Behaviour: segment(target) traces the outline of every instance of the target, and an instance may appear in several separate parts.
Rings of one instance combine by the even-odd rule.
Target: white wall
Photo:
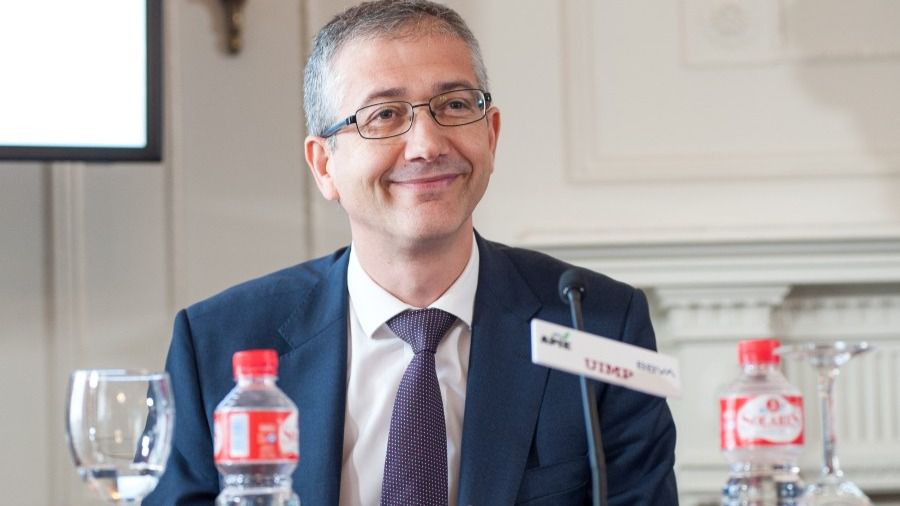
[[[8,381],[0,382],[0,398],[6,407],[0,423],[4,459],[0,459],[0,481],[5,503],[27,505],[96,504],[77,481],[63,439],[63,399],[69,370],[86,367],[132,367],[161,369],[176,309],[235,283],[305,259],[311,247],[307,230],[306,168],[302,160],[301,77],[303,32],[300,1],[248,2],[245,11],[248,27],[243,54],[234,58],[224,53],[224,14],[217,0],[165,1],[165,160],[158,164],[0,163],[0,281],[0,333],[4,347],[0,365]]]
[[[42,481],[31,474],[48,468],[50,448],[62,439],[48,440],[51,422],[46,397],[50,381],[47,363],[49,326],[46,319],[51,305],[47,295],[48,274],[46,268],[48,249],[43,231],[47,210],[35,203],[45,199],[44,173],[26,164],[5,164],[0,167],[0,254],[3,260],[0,264],[0,320],[3,350],[0,354],[0,368],[6,379],[0,383],[0,400],[5,406],[0,428],[3,439],[3,453],[6,457],[0,463],[3,489],[10,490],[14,484],[26,483],[36,490],[11,489],[12,497],[28,498],[24,504],[49,504],[47,491],[36,486]],[[55,435],[61,435],[61,427],[57,423]]]
[[[495,176],[475,219],[478,229],[492,239],[538,247],[645,287],[653,298],[661,344],[700,374],[686,379],[695,393],[728,376],[736,339],[775,331],[790,340],[862,336],[877,340],[888,353],[872,363],[889,384],[900,384],[896,323],[900,308],[900,162],[900,51],[898,3],[887,0],[848,3],[837,0],[706,0],[634,1],[450,0],[480,38],[503,122]],[[308,38],[348,0],[251,0],[245,4],[245,50],[234,58],[224,53],[223,14],[218,0],[165,1],[166,55],[165,160],[159,164],[78,164],[0,163],[0,332],[4,346],[0,368],[12,381],[0,382],[0,398],[11,414],[0,418],[4,459],[0,460],[0,484],[7,502],[25,505],[88,504],[66,454],[62,434],[62,402],[68,372],[80,366],[161,367],[175,310],[237,282],[328,251],[348,240],[340,209],[321,200],[311,185],[302,158],[301,70]],[[866,451],[900,448],[900,396],[880,386],[853,406],[878,418],[878,425],[848,417],[847,466],[868,476],[870,490],[895,493],[900,470],[888,456],[875,455],[866,469]],[[715,413],[705,393],[672,403],[680,426],[679,471],[686,502],[713,497],[722,474],[714,443]],[[849,384],[861,391],[885,381],[861,376]]]

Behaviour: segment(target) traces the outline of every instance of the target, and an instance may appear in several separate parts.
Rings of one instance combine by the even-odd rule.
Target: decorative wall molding
[[[640,287],[655,288],[665,287],[734,286],[785,284],[793,286],[810,285],[882,284],[900,282],[900,238],[848,238],[834,239],[737,241],[620,243],[616,244],[545,245],[535,247],[549,254],[609,275]]]
[[[730,0],[682,0],[681,5],[683,23],[682,44],[685,61],[691,64],[729,64],[770,61],[778,57],[783,41],[783,33],[778,22],[780,15],[779,0],[761,0],[749,3],[738,2]]]
[[[791,223],[774,223],[767,225],[730,224],[697,226],[671,226],[648,224],[638,228],[633,228],[590,225],[581,223],[546,227],[532,225],[524,228],[517,235],[513,243],[533,248],[555,247],[596,249],[600,245],[606,248],[631,247],[635,246],[650,247],[657,245],[664,248],[676,245],[722,245],[754,243],[763,244],[838,242],[892,241],[900,238],[900,224],[885,221],[877,222],[837,224]]]
[[[876,159],[864,154],[845,151],[823,152],[796,152],[783,151],[775,153],[739,153],[727,154],[694,152],[686,153],[615,155],[601,152],[591,156],[583,156],[569,167],[567,174],[572,183],[626,181],[642,182],[646,181],[751,180],[781,178],[806,178],[887,175],[900,173],[900,154],[892,151],[883,153]],[[569,140],[574,149],[583,149],[589,141],[574,138]],[[596,139],[593,148],[599,151],[603,149],[603,141]],[[574,84],[580,79],[571,79]]]
[[[772,323],[773,309],[782,304],[790,289],[789,285],[771,285],[753,286],[744,286],[713,287],[701,286],[697,287],[657,288],[653,290],[658,309],[666,318],[666,336],[671,342],[679,344],[685,341],[723,339],[732,341],[750,336],[765,337],[773,334]]]
[[[563,64],[566,176],[570,183],[774,179],[897,174],[900,170],[900,146],[890,140],[868,146],[854,143],[855,122],[864,123],[873,137],[891,139],[887,126],[874,121],[869,106],[835,90],[829,83],[859,73],[861,64],[878,65],[879,78],[867,80],[880,90],[896,76],[900,39],[884,19],[900,18],[897,2],[868,0],[853,28],[854,35],[842,35],[836,43],[831,31],[813,29],[818,26],[841,26],[838,5],[832,2],[814,21],[808,20],[812,2],[797,0],[762,0],[748,3],[731,0],[682,0],[679,25],[655,26],[662,51],[648,52],[640,35],[651,23],[640,5],[575,0],[561,3]],[[849,112],[850,120],[840,120],[804,103],[815,103],[818,94]],[[809,60],[826,61],[833,65],[826,75],[793,66]],[[609,19],[629,19],[637,27],[629,33],[617,33]],[[864,21],[870,16],[881,30],[868,30]],[[670,123],[667,118],[692,118],[692,122]],[[660,19],[675,20],[665,14]]]
[[[900,332],[900,295],[893,293],[884,293],[876,287],[869,286],[867,290],[856,289],[854,294],[832,294],[826,291],[819,297],[814,290],[804,290],[806,295],[794,296],[778,309],[773,316],[774,327],[798,339],[826,338],[835,339],[852,339],[856,336],[864,336],[869,340],[880,341],[896,339]]]
[[[49,390],[46,394],[52,421],[56,421],[58,425],[51,425],[52,433],[47,436],[61,444],[61,438],[55,436],[62,433],[68,380],[68,376],[78,362],[79,353],[86,347],[85,338],[86,264],[85,241],[88,236],[85,226],[85,194],[84,179],[87,166],[83,163],[59,162],[50,165],[47,169],[49,173],[50,244],[51,258],[51,311],[50,318],[52,335],[48,336]],[[50,459],[53,469],[49,475],[59,477],[50,481],[51,497],[62,504],[74,504],[80,495],[72,487],[74,472],[66,446],[52,443]]]
[[[684,22],[684,49],[686,61],[691,64],[706,65],[730,65],[750,63],[774,64],[801,61],[837,62],[866,59],[900,57],[900,39],[895,28],[900,20],[900,8],[891,0],[864,0],[854,3],[853,9],[846,9],[846,4],[840,1],[820,0],[759,0],[752,2],[742,2],[738,0],[683,0],[681,4]],[[840,21],[842,30],[838,36],[826,27]]]
[[[182,141],[183,133],[187,128],[184,110],[183,83],[186,76],[182,69],[191,67],[188,63],[184,62],[185,56],[183,51],[165,51],[163,65],[166,78],[163,84],[165,95],[164,133],[163,154],[164,158],[163,167],[166,179],[166,215],[168,243],[169,303],[173,313],[177,308],[184,307],[189,303],[188,291],[188,267],[186,259],[188,254],[189,235],[186,229],[186,181],[184,153],[188,146]],[[175,8],[164,9],[167,44],[173,48],[182,47],[185,43],[182,37],[182,24],[180,10]]]

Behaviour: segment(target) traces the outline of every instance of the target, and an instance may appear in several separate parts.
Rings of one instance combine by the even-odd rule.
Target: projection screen
[[[0,0],[0,153],[0,160],[71,160],[102,161],[159,160],[161,153],[161,0]]]

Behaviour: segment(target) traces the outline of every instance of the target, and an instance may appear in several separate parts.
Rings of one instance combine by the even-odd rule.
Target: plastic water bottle
[[[722,506],[791,506],[796,505],[802,490],[797,463],[804,440],[803,400],[801,392],[787,381],[779,369],[780,357],[773,352],[780,344],[777,339],[742,340],[738,346],[739,363],[742,369],[741,375],[725,388],[720,398],[720,418],[721,450],[730,466],[730,475],[722,494]]]
[[[234,353],[233,368],[236,386],[218,405],[214,414],[215,432],[215,463],[220,473],[223,488],[216,500],[215,506],[299,506],[299,499],[292,489],[291,474],[298,463],[298,419],[296,405],[276,386],[278,357],[274,350],[248,350]]]

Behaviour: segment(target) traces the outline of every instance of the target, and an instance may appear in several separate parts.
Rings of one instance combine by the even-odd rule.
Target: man
[[[318,34],[305,74],[305,104],[310,135],[305,142],[306,158],[322,196],[339,203],[347,213],[353,237],[350,247],[231,289],[179,313],[167,362],[179,407],[173,452],[158,489],[144,504],[208,504],[219,491],[213,459],[212,412],[232,386],[231,354],[245,348],[274,348],[280,355],[280,386],[298,405],[300,420],[300,461],[292,480],[303,506],[403,504],[391,494],[408,485],[397,477],[428,481],[406,496],[406,504],[584,504],[590,500],[590,473],[577,377],[531,364],[529,322],[533,317],[567,324],[569,311],[557,295],[557,279],[570,266],[543,255],[490,242],[475,234],[471,214],[488,186],[500,129],[500,112],[492,102],[477,41],[456,13],[440,5],[416,0],[389,0],[358,5],[335,18]],[[677,504],[673,470],[675,431],[670,412],[662,399],[600,384],[596,390],[608,465],[609,504]],[[588,274],[584,314],[586,330],[648,348],[656,347],[645,298],[639,291],[598,274]],[[422,308],[448,320],[426,358],[393,322]],[[410,399],[405,376],[421,373],[435,397]],[[420,406],[428,406],[428,414],[408,420]],[[412,439],[422,446],[397,450]]]

